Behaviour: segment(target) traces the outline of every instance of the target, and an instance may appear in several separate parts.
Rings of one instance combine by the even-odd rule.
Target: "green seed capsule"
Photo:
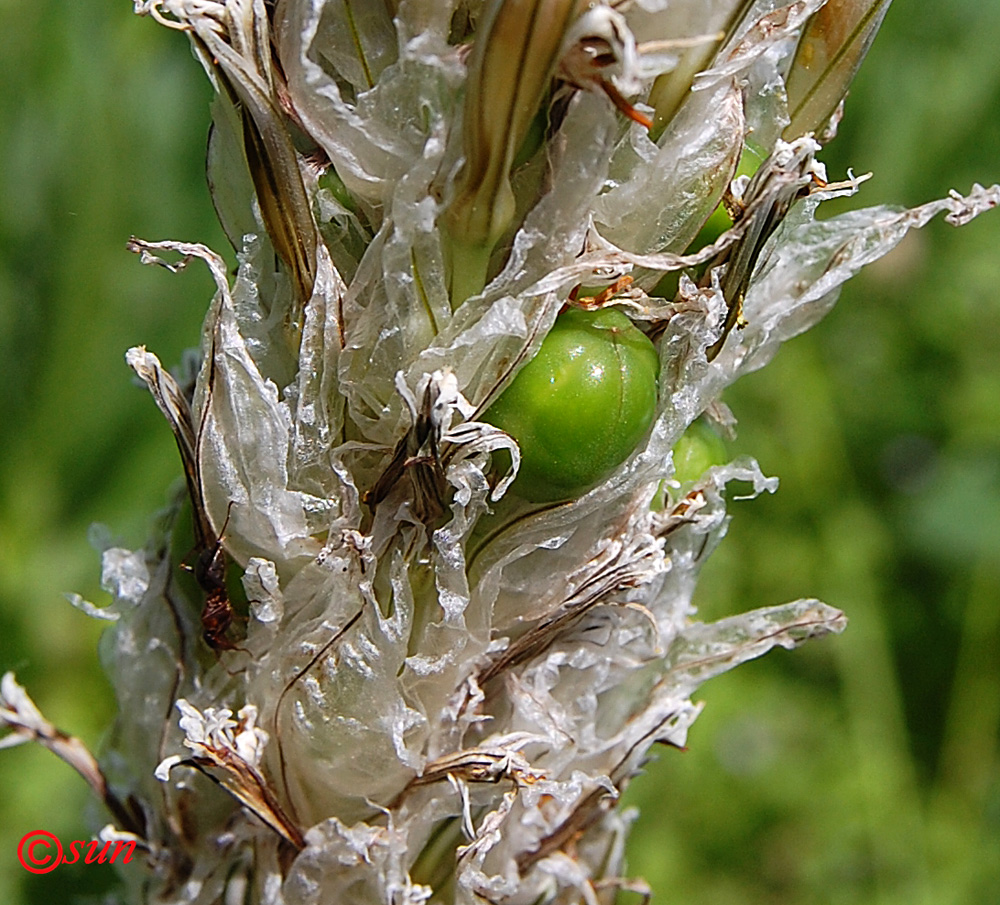
[[[726,463],[728,459],[725,444],[719,436],[703,418],[699,418],[691,424],[673,447],[674,479],[683,485],[699,479],[708,468]]]
[[[704,247],[715,242],[724,232],[733,226],[733,222],[721,201],[701,229],[698,235],[689,248],[689,253],[699,250]],[[744,150],[733,178],[741,176],[753,176],[761,164],[761,157],[751,150]]]
[[[521,468],[512,489],[527,500],[538,502],[572,499],[599,483],[632,454],[651,426],[656,412],[659,357],[651,341],[620,311],[611,307],[589,312],[574,307],[561,314],[535,355],[482,418],[514,436],[521,450]]]

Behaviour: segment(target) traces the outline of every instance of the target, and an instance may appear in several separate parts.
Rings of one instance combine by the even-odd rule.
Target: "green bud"
[[[698,20],[698,28],[706,35],[706,39],[683,51],[679,56],[677,66],[672,70],[657,77],[650,91],[648,102],[655,110],[650,137],[657,141],[687,98],[694,78],[697,74],[710,66],[720,48],[728,42],[753,4],[753,0],[728,0],[728,2],[715,4],[705,10],[702,18]],[[691,35],[663,34],[664,39],[687,37]]]
[[[510,181],[512,163],[527,134],[556,69],[565,34],[585,4],[580,0],[494,0],[485,12],[483,24],[479,27],[469,66],[462,125],[464,161],[456,181],[455,194],[444,215],[444,224],[450,240],[452,304],[457,305],[483,288],[491,250],[512,221],[515,211],[515,200]]]
[[[786,81],[790,122],[783,132],[783,139],[790,141],[809,132],[818,132],[827,124],[845,95],[873,40],[892,0],[829,0],[810,19],[802,35]]]

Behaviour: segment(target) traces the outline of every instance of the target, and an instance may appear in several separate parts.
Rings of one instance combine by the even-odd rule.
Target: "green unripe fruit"
[[[691,253],[715,242],[722,234],[733,226],[733,222],[721,201],[701,229],[689,248],[687,253]],[[741,157],[736,171],[733,178],[741,176],[754,176],[762,161],[760,157],[750,150],[745,150]]]
[[[696,480],[701,477],[708,468],[725,463],[728,459],[725,445],[720,437],[704,419],[699,418],[690,425],[674,446],[673,451],[674,479],[683,485]]]
[[[658,388],[659,357],[652,343],[622,312],[611,307],[589,312],[574,307],[561,314],[532,359],[481,419],[507,431],[518,443],[522,455],[520,471],[511,489],[527,500],[539,502],[574,498],[602,481],[635,450],[655,419]]]
[[[685,250],[685,254],[693,254],[714,243],[728,230],[734,225],[733,221],[721,200],[701,228],[696,236]],[[678,291],[680,271],[672,271],[665,274],[649,294],[663,298],[674,298]],[[752,177],[760,166],[763,157],[755,151],[746,147],[739,161],[738,166],[733,178],[746,175]],[[699,269],[704,270],[705,264]]]

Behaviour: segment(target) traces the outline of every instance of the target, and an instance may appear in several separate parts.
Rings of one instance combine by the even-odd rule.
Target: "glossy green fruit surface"
[[[570,499],[595,486],[631,455],[650,428],[656,412],[659,357],[652,343],[622,312],[612,307],[590,312],[572,307],[559,316],[534,358],[520,372],[482,418],[515,437],[522,454],[521,468],[511,489],[527,500],[539,502]]]

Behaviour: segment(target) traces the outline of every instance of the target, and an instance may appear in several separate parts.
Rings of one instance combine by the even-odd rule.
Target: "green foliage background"
[[[627,795],[643,809],[631,845],[633,871],[648,878],[662,904],[992,905],[1000,895],[1000,212],[958,230],[936,222],[849,284],[833,314],[726,396],[741,423],[732,451],[750,453],[783,482],[776,496],[734,504],[731,535],[706,566],[699,604],[706,619],[802,596],[818,596],[848,612],[846,635],[748,665],[708,685],[687,752],[665,751]],[[178,277],[140,266],[123,248],[129,235],[201,241],[228,253],[202,180],[209,89],[183,38],[133,16],[126,0],[0,0],[0,663],[15,671],[50,719],[97,748],[114,706],[94,653],[101,627],[70,607],[60,596],[71,589],[101,603],[98,556],[86,543],[89,525],[101,522],[122,545],[137,546],[180,471],[172,438],[146,393],[133,385],[122,355],[128,346],[144,342],[168,364],[195,342],[212,285],[200,267]],[[894,5],[848,103],[841,134],[823,155],[834,179],[847,170],[876,173],[852,204],[915,203],[1000,176],[1000,4],[978,0],[901,0]],[[45,828],[65,841],[85,837],[98,814],[79,779],[41,748],[0,751],[0,902],[16,905],[97,897],[114,881],[107,866],[29,876],[16,860],[17,841],[28,831]]]

